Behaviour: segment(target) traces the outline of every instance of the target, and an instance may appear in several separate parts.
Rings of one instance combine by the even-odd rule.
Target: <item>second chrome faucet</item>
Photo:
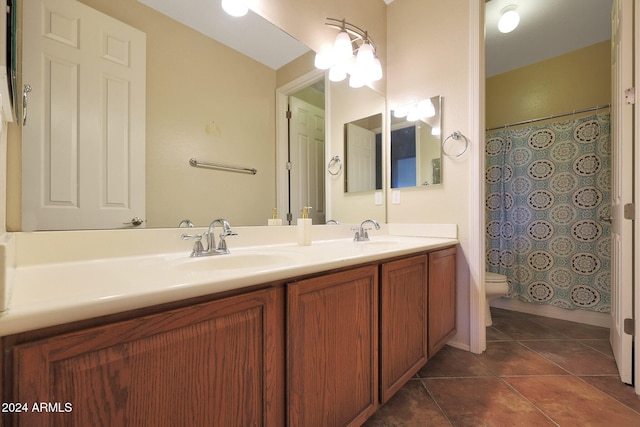
[[[225,237],[238,235],[231,228],[228,222],[224,218],[213,220],[209,226],[208,231],[204,233],[204,237],[206,238],[207,246],[205,250],[201,242],[203,234],[182,234],[181,238],[184,240],[189,239],[194,239],[195,241],[194,247],[191,256],[196,257],[219,255],[230,253],[226,243]],[[217,247],[215,240],[215,226],[218,225],[222,227],[222,231],[219,236],[219,241]]]
[[[368,231],[371,228],[364,228],[365,224],[369,223],[373,224],[376,230],[380,230],[380,226],[378,222],[372,219],[367,219],[361,223],[359,227],[355,227],[351,230],[355,232],[354,241],[369,241]]]

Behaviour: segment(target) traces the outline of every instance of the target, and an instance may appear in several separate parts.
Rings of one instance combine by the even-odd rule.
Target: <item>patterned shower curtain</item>
[[[584,118],[567,120],[521,129],[505,129],[488,133],[486,137],[486,169],[485,173],[486,195],[486,216],[487,270],[507,275],[510,286],[508,297],[531,303],[548,304],[567,309],[582,309],[600,312],[610,312],[610,225],[599,218],[610,216],[610,114],[597,114]]]

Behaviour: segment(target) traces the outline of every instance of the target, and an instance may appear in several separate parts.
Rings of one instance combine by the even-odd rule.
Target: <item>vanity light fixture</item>
[[[340,20],[328,17],[326,25],[340,30],[333,45],[323,48],[316,55],[314,63],[317,69],[329,69],[329,80],[334,81],[343,81],[349,74],[349,86],[354,87],[360,87],[382,78],[382,69],[380,61],[377,57],[375,45],[366,31],[348,22],[344,19]]]
[[[434,117],[436,114],[435,107],[431,99],[426,99],[410,104],[401,106],[394,108],[394,117],[399,118],[407,117],[407,121],[415,121],[426,118]]]
[[[517,5],[509,5],[501,10],[501,16],[498,22],[498,30],[503,33],[508,33],[513,31],[519,25],[520,19],[519,15],[516,11]]]
[[[235,17],[240,17],[245,16],[248,12],[248,8],[242,0],[221,0],[221,5],[224,11],[228,14]]]

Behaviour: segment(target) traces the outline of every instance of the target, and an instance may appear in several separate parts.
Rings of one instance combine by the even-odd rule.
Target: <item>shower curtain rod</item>
[[[605,104],[607,105],[597,106],[580,110],[574,110],[574,111],[562,114],[553,115],[545,117],[528,120],[523,121],[486,129],[486,131],[490,131],[494,130],[503,129],[510,127],[546,120],[568,116],[581,113],[592,111],[596,111],[600,109],[605,109],[610,107],[610,104]]]

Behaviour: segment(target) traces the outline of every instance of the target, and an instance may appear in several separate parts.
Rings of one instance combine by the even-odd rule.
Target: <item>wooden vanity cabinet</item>
[[[428,266],[427,255],[421,255],[382,264],[381,270],[380,301],[380,401],[384,404],[427,362],[428,354],[428,295],[427,274]]]
[[[13,346],[13,394],[11,401],[32,404],[39,402],[59,403],[59,413],[40,413],[31,411],[15,415],[12,421],[15,426],[167,426],[188,425],[237,426],[252,425],[284,426],[284,289],[271,288],[156,314],[46,338]]]
[[[288,426],[318,427],[360,425],[378,408],[378,265],[371,265],[299,281],[288,284],[287,315],[287,337]]]
[[[2,366],[3,402],[28,402],[29,412],[3,415],[4,426],[201,425],[230,426],[359,426],[408,381],[456,332],[455,247],[293,280],[287,284],[166,310],[146,315],[131,313],[104,320],[97,319],[3,338]],[[31,405],[44,402],[49,413],[34,412]]]
[[[456,248],[452,247],[429,253],[428,290],[428,353],[430,358],[436,354],[456,333]]]

